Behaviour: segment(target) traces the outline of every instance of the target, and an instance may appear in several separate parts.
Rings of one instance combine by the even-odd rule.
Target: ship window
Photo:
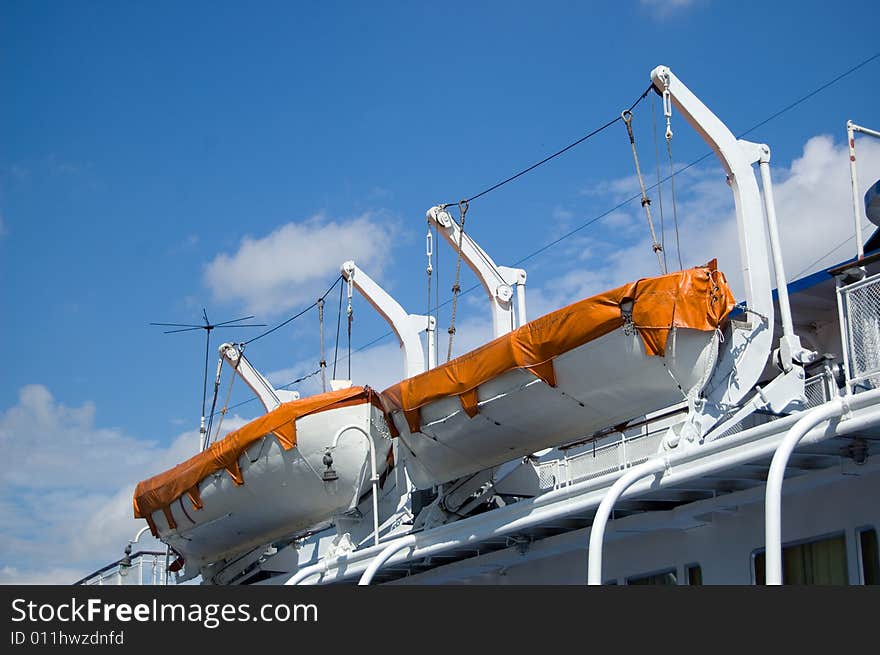
[[[863,578],[864,585],[880,585],[880,554],[878,554],[878,539],[876,530],[873,528],[864,529],[859,532],[859,540]]]
[[[783,561],[783,580],[785,585],[848,585],[848,576],[845,539],[843,533],[838,535],[790,545],[783,547],[782,557]],[[762,550],[754,555],[754,576],[756,585],[766,584],[766,553]]]
[[[701,568],[699,564],[694,564],[686,566],[686,574],[687,584],[691,586],[700,586],[703,584]]]
[[[675,569],[670,569],[665,571],[644,575],[634,576],[626,579],[628,585],[677,585],[677,578]]]

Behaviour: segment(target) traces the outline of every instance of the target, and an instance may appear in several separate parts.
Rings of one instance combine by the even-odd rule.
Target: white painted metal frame
[[[692,470],[687,478],[732,465],[732,461],[746,461],[758,455],[746,448],[747,458],[726,457],[714,451],[727,450],[753,432],[760,432],[764,426],[695,448],[676,448],[682,435],[689,442],[700,440],[755,387],[770,355],[774,317],[770,263],[772,254],[786,340],[780,358],[786,373],[775,391],[777,398],[766,399],[758,389],[762,404],[784,404],[803,395],[804,370],[793,371],[792,362],[806,357],[793,330],[769,172],[769,147],[736,139],[729,129],[664,65],[651,71],[654,87],[673,103],[685,118],[712,149],[725,169],[734,198],[740,244],[740,253],[749,320],[734,326],[705,399],[689,398],[689,416],[677,433],[672,431],[666,443],[672,454],[657,456],[636,467],[558,489],[511,506],[509,510],[498,510],[407,538],[413,541],[408,557],[418,557],[421,539],[433,542],[436,535],[455,530],[460,522],[468,524],[467,534],[433,548],[447,549],[464,540],[471,542],[515,530],[598,505],[599,510],[591,532],[589,583],[601,583],[602,546],[606,523],[616,501],[623,495],[633,495],[646,489],[645,476],[655,475],[651,485],[660,486],[675,478],[672,461],[687,462]],[[477,275],[491,301],[496,337],[514,328],[511,285],[487,254],[465,235],[442,206],[432,207],[427,214],[457,251],[461,241],[461,256]],[[367,583],[379,567],[406,546],[392,541],[368,569]],[[759,162],[765,193],[763,202],[752,166]],[[509,514],[519,517],[500,525],[495,522]],[[751,412],[759,405],[753,403],[741,411]],[[485,534],[477,527],[484,522],[488,525]],[[298,583],[308,577],[293,576]],[[769,237],[772,253],[766,251]]]
[[[733,322],[731,335],[724,347],[714,374],[707,387],[704,398],[691,398],[688,419],[668,435],[666,447],[676,447],[683,437],[688,443],[701,440],[711,432],[719,434],[761,404],[769,402],[758,397],[731,418],[729,408],[738,406],[753,389],[761,376],[771,351],[775,308],[772,295],[773,274],[770,269],[771,255],[767,250],[767,242],[770,237],[773,260],[778,262],[774,281],[780,290],[779,300],[784,321],[788,324],[791,316],[781,255],[768,165],[770,154],[769,146],[737,139],[720,119],[713,113],[664,65],[652,70],[651,78],[657,91],[668,96],[681,114],[716,154],[725,171],[734,199],[740,245],[741,268],[745,286],[747,322]],[[807,358],[791,328],[784,350],[789,359],[783,366],[787,374],[773,381],[770,395],[775,395],[774,404],[784,406],[803,395],[803,371],[792,375],[791,359]],[[762,162],[765,197],[763,203],[752,165]]]
[[[492,259],[467,233],[462,234],[460,228],[443,206],[436,206],[429,209],[426,214],[428,221],[437,224],[439,232],[457,253],[461,242],[461,257],[477,277],[489,299],[492,313],[494,337],[498,337],[510,332],[518,326],[527,323],[525,292],[527,275],[524,269],[499,266]],[[513,299],[513,286],[516,286],[518,316],[514,316]]]
[[[802,415],[786,434],[774,453],[766,483],[765,496],[766,585],[783,585],[782,567],[781,504],[782,486],[786,468],[790,457],[794,449],[809,431],[816,426],[833,418],[839,417],[847,411],[849,405],[846,398],[839,397]]]
[[[414,561],[459,547],[518,532],[568,516],[597,508],[611,486],[630,469],[626,469],[574,484],[498,509],[412,535],[408,535],[380,545],[349,553],[344,559],[323,560],[294,574],[285,584],[301,584],[319,573],[325,582],[339,581],[363,573],[381,551],[403,539],[416,539],[407,552],[405,545],[387,559],[386,564],[400,564],[406,561]],[[667,455],[665,472],[650,479],[644,477],[627,488],[620,496],[629,498],[652,490],[672,487],[745,463],[772,456],[788,431],[798,421],[798,416],[788,416],[707,444],[703,448],[677,451]],[[801,445],[814,444],[835,437],[853,434],[880,423],[880,390],[872,390],[854,396],[849,403],[850,411],[838,421],[825,421],[807,431],[800,441]]]
[[[368,446],[371,469],[371,476],[372,498],[373,528],[374,545],[379,545],[379,525],[378,502],[378,493],[379,477],[377,471],[377,461],[375,447],[373,440],[370,436],[368,431],[357,425],[350,424],[339,429],[334,436],[331,446],[331,450],[336,448],[342,435],[351,430],[356,431],[359,435],[363,436]],[[367,420],[370,421],[370,414],[367,414]]]
[[[436,366],[434,342],[436,322],[434,317],[407,313],[399,303],[351,260],[342,263],[341,272],[344,279],[355,287],[391,327],[397,337],[403,352],[405,377],[412,377]],[[427,332],[426,345],[424,348],[420,337],[420,332]],[[424,355],[427,349],[427,361]]]
[[[276,389],[250,362],[234,343],[224,343],[219,348],[220,357],[231,366],[235,374],[239,375],[245,383],[254,393],[263,405],[267,412],[271,411],[278,407],[282,402]],[[294,391],[295,397],[290,399],[299,399],[299,393]]]
[[[861,126],[854,124],[852,120],[848,120],[846,126],[850,160],[851,186],[853,203],[857,254],[859,260],[864,257],[864,248],[861,223],[862,213],[862,203],[858,187],[855,142],[855,132],[859,132],[876,138],[880,138],[880,132]]]

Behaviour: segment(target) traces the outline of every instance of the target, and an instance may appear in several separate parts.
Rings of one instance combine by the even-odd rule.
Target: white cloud
[[[49,583],[70,583],[122,555],[124,546],[146,522],[133,518],[132,493],[137,482],[179,463],[196,452],[199,433],[191,431],[181,434],[167,447],[153,441],[134,438],[117,429],[96,427],[95,408],[90,402],[78,407],[69,407],[57,401],[45,386],[29,384],[20,390],[18,403],[0,414],[0,441],[7,463],[0,475],[0,584]],[[231,430],[245,422],[236,415],[224,423]],[[156,541],[144,536],[138,546],[161,547]]]
[[[789,167],[772,165],[775,199],[787,279],[792,281],[855,255],[855,249],[847,146],[835,142],[830,136],[823,135],[808,139],[801,154]],[[738,298],[743,299],[739,246],[732,196],[719,165],[691,170],[676,179],[676,186],[682,259],[685,267],[702,264],[716,257]],[[568,275],[545,284],[541,292],[549,299],[565,296],[574,287],[599,291],[640,277],[656,275],[659,271],[652,249],[644,217],[634,201],[635,208],[627,211],[642,237],[626,246],[606,250],[603,257],[593,257],[590,275]],[[874,182],[880,170],[880,144],[865,140],[859,146],[860,170],[860,188],[865,189]],[[638,184],[631,176],[601,183],[588,190],[590,194],[606,194],[613,202],[632,195]],[[670,269],[678,268],[669,185],[664,188],[667,257]],[[655,226],[659,231],[659,208],[654,191],[652,195]],[[865,239],[871,234],[872,226],[864,230]],[[617,232],[626,238],[630,232]],[[834,250],[849,237],[849,242]]]
[[[322,290],[321,285],[330,281],[336,276],[343,261],[353,259],[375,277],[379,276],[392,244],[392,228],[375,213],[366,213],[348,220],[331,220],[320,214],[300,222],[290,222],[259,238],[244,236],[236,253],[220,254],[205,267],[204,279],[218,301],[242,301],[249,312],[265,315],[274,315],[313,300]]]
[[[81,569],[58,567],[52,567],[41,570],[23,570],[10,566],[1,566],[0,571],[0,585],[55,585],[68,583],[83,578]]]
[[[647,10],[656,18],[664,18],[674,13],[682,11],[699,3],[702,0],[640,0],[640,4],[643,9]]]

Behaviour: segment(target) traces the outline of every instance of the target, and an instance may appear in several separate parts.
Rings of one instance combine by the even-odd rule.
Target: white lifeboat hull
[[[553,363],[557,383],[555,388],[522,369],[511,370],[477,387],[478,414],[469,418],[456,397],[441,398],[422,407],[420,432],[411,432],[402,411],[396,409],[391,415],[405,447],[406,465],[414,483],[421,489],[449,481],[549,447],[558,445],[682,401],[688,393],[697,393],[703,389],[715,365],[718,351],[718,333],[684,328],[671,329],[664,356],[648,356],[639,335],[619,329],[557,356]]]
[[[202,507],[197,510],[185,494],[168,506],[175,527],[170,527],[164,510],[156,510],[149,515],[159,537],[183,557],[189,571],[201,570],[205,565],[232,558],[253,548],[306,529],[354,507],[371,486],[370,450],[362,431],[345,426],[357,426],[368,431],[376,453],[377,474],[382,475],[388,466],[387,455],[391,447],[382,410],[367,402],[300,417],[296,421],[296,446],[286,450],[274,435],[269,434],[251,444],[237,460],[244,484],[236,484],[225,470],[215,471],[198,484]],[[338,476],[335,481],[325,482],[322,476],[326,468],[322,459],[340,430],[341,435],[332,451],[332,467]]]

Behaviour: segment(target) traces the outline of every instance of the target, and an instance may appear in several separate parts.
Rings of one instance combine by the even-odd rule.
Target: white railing
[[[840,312],[846,382],[848,393],[856,393],[880,387],[880,273],[851,284],[839,287],[837,291]]]
[[[644,462],[656,452],[666,430],[665,428],[631,436],[621,434],[617,440],[600,445],[590,446],[572,455],[566,454],[562,457],[541,463],[535,466],[539,481],[539,485],[542,490],[558,489],[585,480],[591,479]]]
[[[669,425],[668,417],[643,425],[636,433],[620,434],[618,438],[609,442],[609,437],[605,437],[593,444],[579,449],[576,453],[540,463],[535,466],[541,490],[556,489],[643,463],[656,453]],[[808,378],[805,382],[806,409],[817,407],[837,396],[836,386],[829,369],[822,373]],[[755,413],[733,426],[717,439],[728,437],[745,430],[782,417],[764,413]]]
[[[129,564],[125,564],[120,561],[104,568],[81,580],[77,584],[86,586],[121,585],[140,586],[145,585],[163,585],[167,583],[165,574],[166,560],[166,553],[150,552],[141,552],[132,556]]]

